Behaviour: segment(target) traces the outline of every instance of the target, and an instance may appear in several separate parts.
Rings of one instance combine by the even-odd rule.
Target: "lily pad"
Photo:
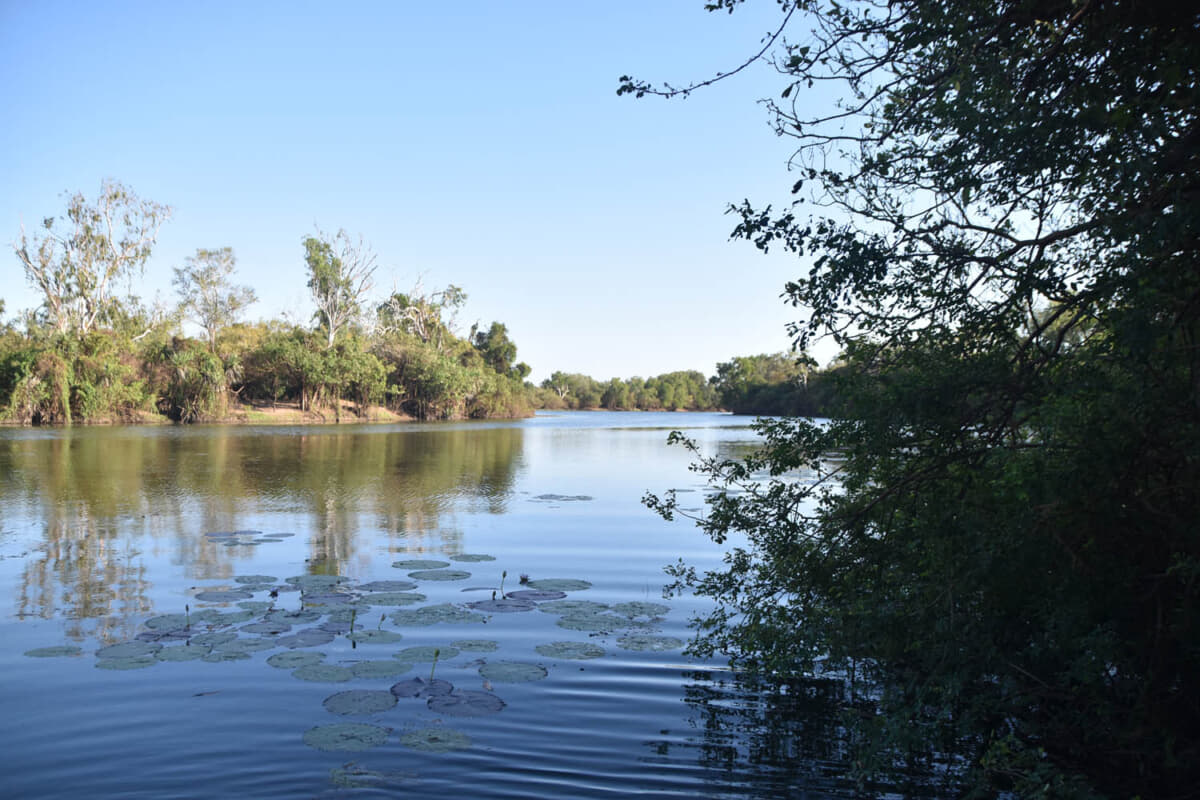
[[[156,653],[155,658],[160,661],[167,662],[180,662],[196,660],[200,660],[210,652],[209,648],[201,646],[176,645],[178,646],[165,647]]]
[[[606,613],[590,613],[582,612],[564,615],[556,621],[557,625],[565,629],[590,632],[609,632],[630,627],[627,619]]]
[[[322,591],[305,591],[302,595],[302,602],[306,605],[326,606],[347,604],[351,603],[356,599],[354,595],[344,592]]]
[[[129,670],[150,667],[158,663],[158,659],[152,654],[134,656],[96,659],[95,667],[110,670]]]
[[[658,618],[670,612],[670,607],[664,604],[638,601],[615,604],[611,607],[613,611],[629,618],[641,617]]]
[[[486,617],[451,604],[439,604],[411,610],[405,609],[394,612],[390,618],[397,625],[407,625],[424,626],[442,623],[456,624],[481,623],[486,621]]]
[[[544,602],[539,604],[539,610],[550,613],[563,615],[581,613],[599,613],[609,609],[608,604],[585,600],[570,599],[557,601]]]
[[[426,570],[439,569],[451,566],[450,562],[440,560],[428,559],[410,559],[393,562],[392,567],[405,570]]]
[[[387,660],[370,660],[357,662],[351,665],[350,668],[355,677],[365,679],[382,679],[396,677],[412,668],[412,663],[404,662],[391,659]]]
[[[462,651],[479,652],[493,652],[498,649],[499,643],[493,640],[472,639],[468,640],[458,640],[450,643],[452,646]]]
[[[539,665],[530,663],[505,661],[489,662],[480,667],[479,674],[485,679],[495,682],[526,682],[544,679],[548,675],[547,670]]]
[[[404,606],[423,602],[427,599],[426,595],[415,592],[390,591],[388,592],[379,592],[370,594],[362,599],[369,606]]]
[[[242,632],[255,634],[276,635],[285,633],[291,630],[291,625],[287,623],[279,621],[264,621],[245,625],[240,628]]]
[[[227,642],[223,643],[214,647],[214,651],[250,653],[273,649],[277,646],[277,640],[268,638],[240,638]]]
[[[195,593],[194,598],[199,601],[205,602],[228,603],[250,599],[254,596],[251,592],[239,590],[208,590]]]
[[[392,658],[411,663],[432,662],[436,656],[439,660],[446,660],[456,657],[459,653],[458,649],[451,646],[440,647],[428,646],[417,646],[406,648],[394,654]]]
[[[471,577],[471,573],[463,570],[443,569],[434,569],[430,570],[421,570],[408,573],[410,577],[418,580],[439,581],[453,581],[462,580]]]
[[[274,654],[267,658],[267,664],[280,669],[296,669],[300,667],[315,665],[321,663],[325,657],[324,653],[308,651],[289,651]]]
[[[593,500],[593,496],[581,495],[542,494],[531,498],[536,501],[551,502],[584,502]]]
[[[234,577],[233,581],[240,584],[272,584],[277,581],[277,577],[266,575],[243,575]]]
[[[57,646],[53,646],[37,648],[25,651],[24,655],[30,657],[41,658],[78,656],[82,654],[82,650],[80,647],[71,645],[61,645]]]
[[[566,592],[586,590],[591,588],[592,584],[588,581],[576,579],[556,578],[548,578],[529,581],[527,585],[531,588],[546,591],[559,591]]]
[[[390,692],[397,697],[401,698],[416,697],[430,697],[448,694],[455,689],[450,682],[440,679],[433,679],[427,682],[419,677],[415,677],[394,683],[390,688]]]
[[[505,598],[521,600],[537,603],[548,601],[554,601],[564,598],[568,595],[562,591],[551,591],[531,589],[529,590],[519,590],[507,593]]]
[[[348,581],[349,579],[342,576],[318,575],[302,575],[285,578],[285,582],[299,587],[305,591],[311,591],[328,590]]]
[[[192,644],[208,647],[213,647],[233,640],[237,638],[237,634],[231,631],[216,631],[199,634],[190,639]]]
[[[626,650],[660,652],[681,649],[685,643],[681,640],[673,637],[638,634],[631,634],[618,638],[618,645]]]
[[[592,643],[563,641],[537,645],[535,651],[546,657],[579,660],[598,658],[605,654],[605,650],[601,647]]]
[[[293,634],[289,634],[278,637],[273,642],[278,646],[292,649],[319,646],[332,642],[335,637],[333,633],[315,628],[308,628]]]
[[[200,621],[199,615],[171,614],[165,614],[148,619],[143,625],[152,630],[180,630],[187,629],[190,625]]]
[[[505,701],[493,694],[487,692],[471,690],[457,690],[448,694],[429,697],[427,701],[427,707],[435,713],[451,716],[466,717],[483,716],[499,712],[506,706]]]
[[[321,664],[309,664],[298,668],[291,672],[293,676],[302,680],[317,682],[346,682],[355,677],[351,669],[337,665]]]
[[[494,556],[483,554],[461,553],[448,556],[453,561],[458,562],[471,563],[486,562],[496,560]]]
[[[201,660],[212,663],[246,660],[250,658],[249,653],[242,650],[214,650],[204,655]]]
[[[323,702],[324,707],[332,713],[343,715],[364,714],[375,713],[388,710],[396,705],[398,699],[391,692],[380,690],[350,690],[337,693],[326,698]]]
[[[418,588],[415,582],[403,580],[378,580],[362,584],[357,587],[360,591],[369,592],[403,592],[412,590]]]
[[[347,638],[357,643],[364,644],[392,644],[399,641],[403,638],[401,634],[391,631],[376,629],[367,629],[363,630],[357,630],[347,635]]]
[[[305,624],[321,620],[322,614],[318,612],[310,610],[295,610],[277,609],[270,612],[263,617],[264,621],[273,621],[283,622],[294,625]]]
[[[488,613],[507,613],[532,611],[537,607],[533,601],[518,599],[502,598],[491,600],[476,601],[467,604],[470,608]]]
[[[255,613],[261,613],[269,611],[274,606],[272,602],[266,601],[244,600],[235,604],[240,608]]]
[[[387,729],[379,726],[357,723],[339,723],[330,725],[317,726],[305,732],[303,739],[306,744],[316,749],[327,751],[361,751],[384,744],[388,735]]]
[[[146,655],[153,656],[158,650],[162,649],[162,645],[156,642],[128,641],[103,647],[96,651],[96,656],[101,659],[112,659],[136,657]]]
[[[424,752],[446,752],[469,748],[472,740],[465,734],[445,727],[432,727],[406,733],[401,738],[401,743],[410,748]]]

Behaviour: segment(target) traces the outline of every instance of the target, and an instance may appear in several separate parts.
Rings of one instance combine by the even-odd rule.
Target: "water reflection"
[[[442,430],[285,428],[69,429],[38,435],[6,430],[0,438],[0,495],[5,498],[5,527],[39,530],[38,553],[26,559],[16,605],[18,615],[50,618],[57,612],[72,622],[69,635],[111,638],[128,632],[107,630],[151,608],[142,549],[171,551],[170,558],[198,579],[231,577],[239,551],[202,534],[251,527],[264,518],[295,519],[308,548],[309,571],[336,575],[358,556],[358,530],[404,542],[394,549],[420,550],[422,536],[436,536],[440,547],[454,549],[453,529],[443,529],[446,516],[457,510],[504,513],[521,459],[523,430],[513,427],[462,428]]]

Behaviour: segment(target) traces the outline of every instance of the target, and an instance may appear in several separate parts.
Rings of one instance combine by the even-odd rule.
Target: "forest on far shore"
[[[139,197],[120,183],[105,181],[96,199],[73,194],[62,217],[48,217],[31,236],[23,230],[13,248],[42,304],[0,324],[0,422],[28,425],[115,422],[264,420],[263,409],[293,408],[309,419],[334,421],[405,417],[420,419],[512,418],[530,415],[535,409],[694,410],[727,409],[744,414],[820,413],[828,403],[827,381],[808,359],[782,354],[739,357],[718,365],[712,378],[693,370],[603,382],[579,373],[555,372],[538,386],[528,381],[530,367],[517,359],[517,347],[503,322],[461,330],[457,322],[468,295],[455,284],[431,290],[420,285],[379,298],[372,294],[376,257],[366,243],[342,230],[302,237],[296,272],[305,276],[315,311],[308,326],[291,320],[245,321],[245,312],[257,299],[252,289],[236,282],[236,256],[231,248],[199,249],[174,271],[175,304],[148,304],[131,292],[172,209]],[[201,335],[184,335],[185,322]]]

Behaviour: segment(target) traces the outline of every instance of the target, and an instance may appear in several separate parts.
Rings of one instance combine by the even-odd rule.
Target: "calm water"
[[[685,429],[711,452],[732,452],[754,440],[746,419],[720,414],[594,413],[550,414],[514,423],[341,427],[192,427],[0,431],[0,570],[3,796],[36,798],[579,797],[818,797],[847,794],[837,722],[820,685],[785,698],[760,694],[715,663],[700,663],[681,653],[695,599],[662,599],[663,567],[681,556],[699,566],[718,564],[721,553],[687,522],[667,524],[639,504],[644,492],[676,488],[704,496],[683,450],[664,444],[671,428]],[[429,706],[424,697],[401,697],[392,708],[345,715],[326,710],[325,699],[350,690],[385,703],[393,683],[432,676],[464,692],[486,692],[505,704],[467,708],[473,717]],[[609,605],[600,621],[562,610],[480,611],[466,605],[523,588],[521,573],[533,581],[564,577],[592,584],[565,597]],[[305,734],[353,722],[383,741],[358,751],[325,750]],[[441,559],[470,577],[435,581],[394,562]],[[304,680],[279,659],[320,652],[326,680]],[[417,625],[411,613],[446,604],[470,621]],[[553,641],[595,646],[588,660],[537,651]],[[440,743],[462,735],[463,749],[431,753],[411,745],[430,730]],[[420,600],[370,591],[375,581],[411,581]],[[501,662],[519,662],[541,679],[510,682],[491,670]],[[77,655],[34,657],[25,653],[55,646],[78,647]],[[395,658],[405,647],[438,647],[437,666],[417,653]],[[404,673],[386,676],[361,662],[397,663]],[[337,587],[323,589],[302,576],[342,576]],[[451,647],[464,639],[492,642],[469,649]],[[286,639],[304,630],[323,642]],[[662,603],[669,609],[657,612],[630,603]],[[462,553],[495,560],[458,561]]]

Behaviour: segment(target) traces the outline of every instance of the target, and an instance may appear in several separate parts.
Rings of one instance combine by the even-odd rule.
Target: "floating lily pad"
[[[339,723],[330,725],[317,726],[306,731],[303,736],[304,742],[312,748],[327,751],[361,751],[384,744],[388,735],[387,729],[379,726],[357,723]]]
[[[103,659],[112,659],[136,657],[146,655],[153,656],[158,650],[162,649],[162,645],[156,642],[128,641],[103,647],[96,651],[96,657]]]
[[[267,537],[277,539],[283,539],[293,537],[297,534],[290,532],[273,532],[264,535]]]
[[[565,592],[586,590],[591,588],[592,584],[588,581],[576,579],[556,578],[548,578],[529,581],[527,585],[531,588],[546,591],[558,591]]]
[[[566,593],[561,591],[549,591],[543,590],[532,589],[528,590],[519,590],[507,593],[505,598],[523,600],[535,603],[558,600],[567,597]]]
[[[318,575],[301,575],[286,578],[285,582],[299,587],[305,591],[310,591],[329,590],[339,585],[348,581],[349,579],[342,576]]]
[[[498,661],[485,664],[479,669],[479,674],[487,680],[495,682],[526,682],[544,679],[547,675],[547,670],[539,665],[530,663],[505,661]]]
[[[535,651],[546,657],[578,660],[591,659],[603,656],[605,652],[603,648],[595,644],[582,642],[559,641],[535,646]]]
[[[229,603],[241,600],[251,599],[253,595],[249,592],[240,590],[209,590],[199,592],[193,596],[196,600],[204,602]]]
[[[410,748],[424,752],[446,752],[469,748],[472,740],[465,734],[445,727],[432,727],[406,733],[401,738],[401,743]]]
[[[571,599],[567,600],[553,601],[540,603],[538,607],[541,611],[561,615],[583,613],[598,613],[608,610],[609,606],[606,604],[592,601]]]
[[[590,632],[608,632],[630,627],[627,619],[606,613],[594,613],[580,612],[565,615],[556,621],[557,625],[565,629]]]
[[[273,649],[277,646],[277,640],[268,638],[240,638],[227,642],[223,643],[214,647],[214,651],[250,653]]]
[[[235,604],[240,608],[255,613],[262,613],[271,609],[274,603],[267,601],[244,600]]]
[[[322,614],[318,612],[310,610],[298,610],[294,611],[282,609],[277,609],[263,616],[264,621],[283,622],[294,625],[306,624],[311,622],[315,622],[321,619]]]
[[[317,682],[346,682],[355,677],[353,672],[349,668],[336,665],[322,664],[307,664],[292,671],[293,676],[303,680]]]
[[[375,629],[366,629],[362,630],[357,630],[347,635],[347,638],[357,643],[364,644],[392,644],[399,641],[403,638],[401,634],[391,631]]]
[[[487,562],[496,560],[494,556],[484,554],[461,553],[448,556],[452,561],[468,563]]]
[[[338,635],[342,634],[349,633],[351,629],[351,623],[349,620],[341,621],[328,620],[318,625],[317,629]]]
[[[430,646],[417,646],[406,648],[394,654],[392,658],[411,663],[432,662],[436,657],[440,660],[446,660],[456,657],[459,653],[458,649],[451,646],[440,647]]]
[[[502,598],[472,602],[467,604],[470,608],[487,613],[508,613],[533,611],[537,605],[529,600]]]
[[[458,640],[451,643],[452,646],[462,651],[479,652],[495,652],[498,648],[498,642],[493,640],[472,639],[468,640]]]
[[[296,669],[300,667],[316,665],[322,662],[325,657],[324,653],[308,651],[297,652],[289,651],[274,654],[267,658],[267,664],[280,669]]]
[[[332,713],[346,715],[375,713],[388,710],[396,705],[398,699],[391,692],[380,690],[347,690],[327,697],[323,702],[324,707]]]
[[[447,569],[435,569],[431,570],[420,570],[409,573],[409,577],[419,580],[438,581],[451,581],[462,580],[471,577],[471,573],[466,571]]]
[[[319,646],[332,642],[336,636],[332,633],[315,628],[309,628],[298,632],[277,637],[274,641],[277,646],[284,647],[291,649]]]
[[[235,625],[253,620],[257,617],[253,612],[242,610],[242,611],[223,613],[215,613],[211,619],[212,624],[217,625]]]
[[[213,647],[233,640],[237,638],[237,634],[231,631],[214,631],[195,635],[190,640],[193,644],[208,647]]]
[[[179,630],[188,628],[194,620],[199,623],[199,615],[171,614],[167,614],[154,617],[147,620],[143,625],[152,630]]]
[[[242,632],[255,634],[274,635],[285,633],[291,630],[291,625],[287,623],[279,621],[264,621],[245,625],[240,628]]]
[[[404,673],[412,668],[412,663],[391,659],[387,660],[370,660],[357,662],[351,665],[350,669],[357,678],[370,679],[377,679],[392,678]]]
[[[347,604],[351,603],[356,599],[354,595],[345,592],[317,591],[312,592],[306,591],[302,595],[302,600],[305,605],[327,606]]]
[[[412,610],[404,609],[394,612],[390,618],[397,625],[405,625],[424,626],[442,623],[456,624],[481,623],[486,621],[486,617],[451,604],[439,604],[431,606],[427,606]]]
[[[505,701],[493,694],[487,692],[470,690],[457,690],[448,694],[429,697],[427,701],[427,707],[435,713],[449,716],[468,717],[483,716],[499,712],[506,706]]]
[[[631,634],[618,638],[618,645],[626,650],[660,652],[681,649],[685,643],[681,640],[673,637],[638,634]]]
[[[362,584],[358,586],[359,591],[372,592],[405,592],[418,588],[415,582],[403,580],[378,580]]]
[[[155,655],[158,661],[169,662],[181,662],[201,659],[210,652],[208,647],[201,646],[177,645],[178,646],[165,647],[158,651]]]
[[[551,502],[581,502],[590,501],[595,498],[585,495],[542,494],[531,498],[536,501]]]
[[[190,638],[190,633],[185,630],[172,630],[170,631],[144,631],[137,634],[135,638],[137,641],[148,642],[162,642],[183,641]]]
[[[82,648],[72,645],[60,645],[37,648],[25,651],[24,655],[30,657],[41,658],[78,656],[82,654]]]
[[[630,618],[641,617],[658,618],[670,612],[670,607],[664,604],[638,601],[615,604],[610,609],[615,612]]]
[[[241,650],[215,650],[203,655],[202,660],[206,662],[215,663],[233,661],[247,660],[251,657],[248,652]]]
[[[392,567],[405,570],[428,570],[439,569],[451,566],[450,562],[440,560],[426,559],[410,559],[393,562]]]
[[[95,667],[110,670],[129,670],[150,667],[158,663],[158,659],[151,654],[125,657],[101,658],[96,660]]]
[[[243,575],[234,577],[233,581],[240,584],[272,584],[277,581],[277,577],[266,575]]]
[[[426,595],[414,592],[389,591],[373,593],[362,598],[368,606],[404,606],[423,602],[427,599]]]
[[[394,683],[390,688],[390,692],[397,697],[401,698],[438,696],[450,693],[454,688],[450,682],[439,679],[434,679],[427,682],[419,677],[415,677]]]

